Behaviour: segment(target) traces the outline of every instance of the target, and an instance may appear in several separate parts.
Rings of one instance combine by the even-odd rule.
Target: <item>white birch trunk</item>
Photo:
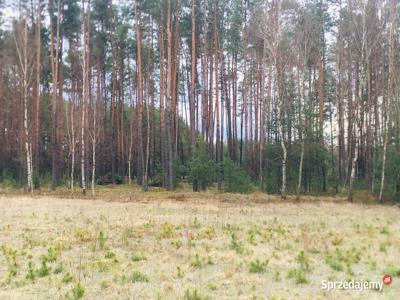
[[[280,106],[281,106],[280,100],[278,100],[277,110],[277,114],[278,132],[283,153],[282,162],[282,176],[281,195],[282,199],[286,199],[286,174],[287,154],[287,150],[284,141],[283,129],[282,125],[281,114]],[[278,90],[278,98],[280,98],[279,92]],[[279,91],[279,86],[278,88]],[[279,81],[278,84],[279,85]]]
[[[357,137],[360,135],[358,134],[357,133],[355,129],[354,132],[354,138],[355,142],[354,155],[351,166],[351,172],[349,180],[348,199],[349,202],[353,202],[353,184],[355,176],[356,170],[356,166],[358,158],[358,146]],[[358,118],[356,118],[356,120],[353,124],[354,127],[358,126],[358,120]],[[358,131],[360,130],[359,127],[358,127]]]
[[[299,77],[300,96],[299,103],[299,116],[300,120],[299,121],[301,129],[301,135],[302,133],[301,140],[301,152],[298,175],[297,197],[296,195],[297,200],[301,199],[300,198],[301,189],[302,181],[302,172],[304,156],[305,143],[304,138],[305,131],[304,129],[304,125],[301,119],[302,117],[302,113],[303,109],[301,101],[303,99],[305,106],[306,101],[304,91],[304,79]]]
[[[278,99],[277,108],[277,120],[278,132],[280,140],[280,142],[283,154],[282,161],[282,168],[281,166],[282,174],[281,195],[281,199],[286,199],[286,187],[287,183],[286,174],[287,154],[287,150],[284,141],[283,128],[282,124],[281,107],[282,103],[281,102],[280,80],[278,72],[278,66],[277,61],[275,61],[277,82],[277,95]]]
[[[21,70],[22,76],[22,85],[23,105],[23,109],[24,113],[23,122],[25,141],[26,166],[27,180],[27,188],[33,193],[32,167],[32,148],[30,140],[29,130],[28,111],[28,85],[29,87],[28,79],[28,66],[27,47],[28,31],[26,19],[24,15],[22,20],[23,26],[23,31],[20,35],[23,43],[22,48],[23,46],[22,53],[19,44],[14,36],[15,43]]]
[[[27,164],[27,186],[30,191],[33,192],[32,175],[32,162],[31,149],[31,145],[29,141],[28,120],[27,104],[28,100],[27,98],[26,83],[26,79],[24,74],[23,84],[24,86],[24,96],[23,94],[24,101],[24,121],[25,141],[26,160]]]
[[[29,137],[28,122],[28,112],[27,108],[28,104],[27,85],[27,73],[26,75],[27,69],[26,44],[27,34],[26,23],[25,21],[24,38],[24,50],[25,56],[24,60],[25,66],[24,64],[23,79],[23,90],[24,112],[24,120],[25,142],[26,159],[27,165],[27,186],[30,191],[33,192],[32,173],[32,163],[31,146]]]

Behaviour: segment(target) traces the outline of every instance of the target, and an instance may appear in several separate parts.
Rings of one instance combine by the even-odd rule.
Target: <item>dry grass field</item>
[[[100,188],[95,199],[88,195],[83,198],[78,194],[72,195],[66,190],[55,193],[44,190],[34,196],[19,194],[14,191],[0,190],[0,299],[185,299],[189,300],[226,299],[400,299],[400,209],[398,205],[378,205],[371,203],[347,203],[341,198],[310,198],[297,202],[290,200],[283,202],[276,197],[259,194],[244,195],[220,194],[213,192],[194,194],[184,190],[173,193],[154,190],[145,194],[134,188],[122,187]],[[321,280],[349,280],[380,281],[385,274],[393,275],[393,283],[379,290],[322,290]]]

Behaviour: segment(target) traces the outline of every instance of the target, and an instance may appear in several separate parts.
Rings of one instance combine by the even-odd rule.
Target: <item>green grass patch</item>
[[[256,261],[251,261],[249,265],[249,272],[252,273],[265,273],[267,265],[268,265],[268,260],[264,262],[262,262],[258,259],[254,260]]]
[[[135,283],[136,282],[149,282],[149,280],[148,276],[138,271],[133,271],[130,278],[131,282]]]

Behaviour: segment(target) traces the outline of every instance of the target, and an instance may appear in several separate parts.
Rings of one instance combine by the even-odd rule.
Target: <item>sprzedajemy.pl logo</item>
[[[369,289],[377,290],[382,291],[383,287],[383,285],[391,285],[392,281],[392,277],[389,275],[385,275],[382,279],[382,281],[370,281],[362,280],[340,281],[335,281],[323,280],[321,283],[323,291],[324,290],[330,291],[335,289],[350,290],[357,290],[361,291]]]

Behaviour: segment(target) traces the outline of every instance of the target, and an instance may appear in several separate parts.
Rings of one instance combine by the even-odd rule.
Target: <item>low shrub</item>
[[[108,185],[113,184],[113,177],[111,173],[107,173],[106,175],[100,176],[96,179],[96,184],[99,185]],[[117,174],[114,174],[114,184],[122,184],[123,181],[121,176]]]
[[[226,192],[239,193],[249,193],[254,190],[254,186],[250,178],[246,173],[245,170],[236,164],[228,158],[224,158],[224,164],[223,168],[224,172],[224,189]]]

